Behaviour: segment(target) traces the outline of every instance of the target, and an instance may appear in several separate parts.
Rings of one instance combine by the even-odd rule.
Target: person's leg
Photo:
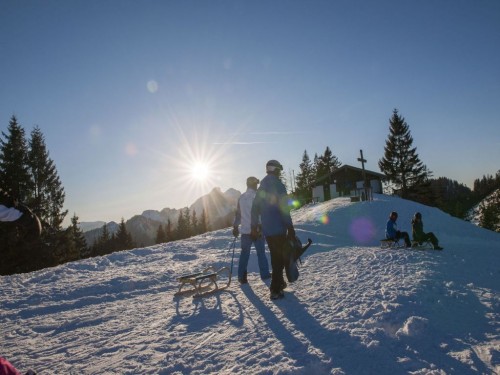
[[[238,270],[238,280],[242,283],[247,283],[247,269],[250,252],[252,241],[249,234],[241,234],[241,251],[239,259]]]
[[[409,236],[407,232],[403,232],[399,231],[397,233],[397,239],[403,238],[405,242],[406,247],[411,247],[411,242]]]
[[[434,232],[430,232],[426,234],[426,235],[428,239],[432,244],[434,249],[443,249],[439,246],[439,242],[437,238],[433,233]]]
[[[265,252],[265,241],[263,237],[262,237],[253,242],[257,253],[259,269],[260,271],[260,275],[262,279],[268,279],[270,276],[268,261]]]
[[[270,251],[271,257],[272,275],[270,288],[272,294],[274,292],[280,293],[285,282],[283,276],[284,267],[283,254],[283,246],[287,236],[283,235],[281,236],[277,236],[267,237],[266,239]]]

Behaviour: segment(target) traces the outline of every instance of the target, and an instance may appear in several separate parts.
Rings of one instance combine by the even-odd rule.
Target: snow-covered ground
[[[186,240],[89,259],[31,273],[0,277],[0,353],[23,372],[30,368],[44,374],[380,374],[500,374],[500,235],[452,217],[436,209],[393,197],[377,196],[374,202],[351,203],[342,198],[303,208],[293,213],[297,234],[304,241],[309,237],[315,242],[304,256],[300,279],[287,287],[284,300],[269,301],[268,285],[259,278],[255,252],[250,257],[249,284],[241,286],[235,281],[227,289],[203,298],[176,297],[178,275],[212,265],[219,267],[231,263],[231,230],[221,230]],[[424,229],[437,235],[445,251],[381,250],[378,245],[391,210],[399,211],[399,228],[410,232],[410,219],[417,210],[423,214]],[[234,262],[234,273],[238,265],[238,240]]]

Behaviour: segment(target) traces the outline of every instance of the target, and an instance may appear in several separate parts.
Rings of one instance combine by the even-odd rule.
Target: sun
[[[202,182],[206,180],[210,175],[210,168],[208,164],[204,162],[195,162],[192,167],[191,170],[191,176],[194,180]]]

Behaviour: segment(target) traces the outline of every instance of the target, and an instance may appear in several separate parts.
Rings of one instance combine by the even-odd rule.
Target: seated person
[[[404,239],[406,248],[407,247],[411,247],[411,244],[408,233],[399,231],[397,228],[396,219],[397,221],[398,216],[397,212],[392,211],[390,215],[389,219],[386,226],[386,237],[387,239],[391,239],[395,241],[397,241],[402,238]]]
[[[427,233],[423,232],[423,224],[422,217],[421,213],[417,212],[414,216],[412,220],[412,232],[413,240],[419,243],[429,241],[432,243],[434,250],[442,250],[443,248],[439,246],[437,237],[431,232]]]

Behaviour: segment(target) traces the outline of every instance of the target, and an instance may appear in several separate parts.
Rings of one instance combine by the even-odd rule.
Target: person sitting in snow
[[[429,241],[432,243],[434,250],[442,250],[443,248],[439,246],[439,242],[436,236],[431,232],[425,233],[423,230],[423,225],[422,216],[420,212],[416,212],[411,222],[412,226],[412,234],[413,240],[417,243],[421,244],[423,242]]]
[[[411,247],[411,243],[407,232],[398,231],[396,221],[398,217],[398,216],[397,212],[393,211],[390,215],[388,222],[387,220],[386,231],[386,239],[390,239],[395,241],[399,241],[399,239],[403,238],[405,242],[405,246],[407,247]]]
[[[251,213],[252,205],[256,195],[256,191],[260,180],[253,176],[246,179],[247,190],[240,197],[238,201],[236,213],[233,224],[233,233],[234,237],[238,237],[239,233],[239,226],[241,223],[241,251],[239,259],[238,272],[238,279],[241,284],[248,284],[247,275],[247,268],[252,244],[254,244],[257,254],[261,280],[269,279],[271,275],[269,271],[269,265],[265,253],[265,240],[260,232],[255,240],[251,236]]]
[[[29,241],[35,240],[40,237],[42,228],[38,217],[26,206],[20,203],[0,188],[0,222],[11,223],[17,228],[19,237]]]

